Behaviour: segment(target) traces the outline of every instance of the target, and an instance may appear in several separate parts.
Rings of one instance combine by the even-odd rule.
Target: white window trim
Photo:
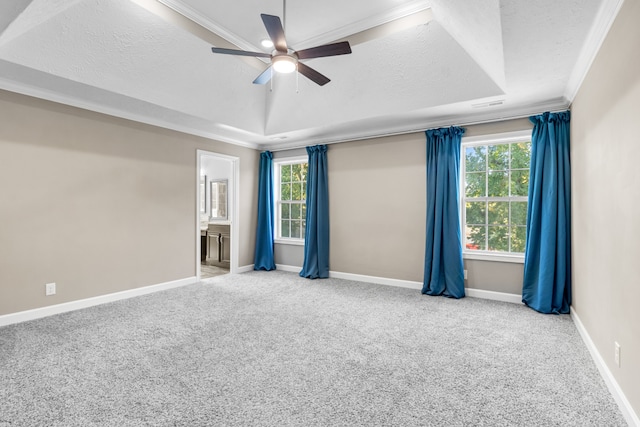
[[[532,135],[532,130],[525,130],[478,136],[463,137],[461,142],[460,179],[460,225],[461,235],[464,241],[466,217],[465,206],[463,202],[465,191],[465,148],[472,146],[487,145],[507,143],[520,142],[524,139],[530,140]],[[508,253],[498,253],[487,251],[467,251],[463,244],[462,252],[463,254],[463,259],[491,261],[497,262],[524,263],[524,254]]]
[[[275,220],[274,231],[275,236],[279,236],[281,223],[280,224],[279,208],[278,203],[280,191],[280,174],[278,172],[281,166],[285,165],[301,163],[308,163],[308,156],[303,155],[301,156],[289,157],[278,159],[273,159],[273,174],[274,196],[274,204],[273,208]],[[298,246],[304,246],[305,242],[304,237],[298,238],[290,238],[274,237],[274,243]]]

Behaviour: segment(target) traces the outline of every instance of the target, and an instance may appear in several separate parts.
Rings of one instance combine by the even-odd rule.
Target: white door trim
[[[200,228],[200,193],[199,189],[200,181],[201,157],[206,156],[211,156],[231,162],[231,174],[229,186],[230,188],[231,201],[229,205],[231,209],[230,221],[231,245],[230,274],[235,274],[238,272],[239,252],[239,196],[240,158],[205,150],[196,150],[197,161],[195,185],[196,196],[195,215],[196,244],[195,255],[196,277],[200,282],[201,233]]]

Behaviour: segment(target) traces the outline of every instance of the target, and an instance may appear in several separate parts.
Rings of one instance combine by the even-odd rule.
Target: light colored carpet
[[[458,300],[425,296],[413,290],[332,279],[310,281],[288,272],[254,272],[213,278],[207,282],[34,321],[0,328],[0,426],[327,426],[331,425],[458,426],[622,426],[626,425],[577,332],[569,316],[543,315],[520,305],[469,298]]]

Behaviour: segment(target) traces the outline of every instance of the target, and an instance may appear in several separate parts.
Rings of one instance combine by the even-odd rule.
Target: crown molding
[[[0,77],[0,89],[53,102],[99,113],[128,120],[205,138],[243,147],[253,149],[257,149],[261,146],[256,143],[252,143],[220,135],[214,132],[209,132],[194,128],[173,123],[157,117],[152,117],[100,104],[64,94],[20,83]]]
[[[421,121],[401,124],[392,128],[387,127],[375,129],[371,131],[355,131],[351,133],[345,133],[339,136],[321,137],[315,137],[311,136],[281,143],[267,143],[258,145],[261,150],[267,149],[271,151],[278,151],[294,149],[319,144],[331,144],[409,134],[420,133],[428,129],[453,126],[466,126],[524,118],[547,111],[554,112],[568,110],[569,102],[563,98],[551,100],[519,107],[509,107],[491,112],[474,112],[466,114],[425,118]],[[401,117],[398,122],[402,121]]]
[[[213,33],[221,37],[242,50],[255,51],[261,52],[262,48],[255,46],[246,40],[238,36],[231,31],[209,19],[191,7],[178,0],[156,0]]]
[[[6,79],[0,77],[0,89],[103,114],[188,134],[256,150],[262,150],[279,151],[305,147],[310,145],[339,143],[424,132],[426,129],[456,125],[463,126],[522,118],[548,111],[558,111],[565,110],[569,107],[569,103],[566,99],[562,98],[515,108],[505,108],[491,112],[474,112],[467,114],[432,117],[419,121],[398,119],[398,125],[393,127],[381,127],[372,129],[369,125],[359,123],[355,130],[337,135],[325,136],[303,135],[286,142],[249,142],[217,133],[213,131],[206,131],[188,126],[178,124],[156,117],[152,117],[84,100],[71,96],[32,86]],[[252,135],[253,138],[266,140],[270,135]],[[232,128],[229,132],[245,133],[240,129]],[[322,129],[315,129],[310,132],[319,131]]]
[[[296,43],[296,49],[299,50],[310,46],[314,46],[331,42],[344,38],[353,34],[361,32],[425,10],[429,8],[429,3],[424,0],[414,0],[400,6],[376,15],[360,20],[330,31],[309,38]],[[262,51],[262,48],[256,46],[235,34],[235,33],[206,17],[180,0],[156,0],[161,3],[240,48],[245,50],[254,51]]]
[[[422,0],[415,0],[384,12],[349,24],[335,29],[298,42],[299,46],[297,46],[298,50],[311,46],[315,46],[340,40],[345,39],[354,34],[362,32],[423,11],[430,8],[429,2]]]
[[[601,47],[625,0],[606,0],[603,1],[583,46],[567,83],[565,91],[565,98],[572,103]]]

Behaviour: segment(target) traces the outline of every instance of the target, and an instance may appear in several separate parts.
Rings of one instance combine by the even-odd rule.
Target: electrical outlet
[[[464,279],[466,280],[468,277],[467,271],[465,268],[464,273]]]
[[[56,284],[55,282],[53,283],[49,283],[45,284],[45,292],[46,296],[56,295]]]
[[[620,346],[618,342],[614,342],[615,348],[615,362],[618,367],[622,366],[621,365],[620,360]]]

